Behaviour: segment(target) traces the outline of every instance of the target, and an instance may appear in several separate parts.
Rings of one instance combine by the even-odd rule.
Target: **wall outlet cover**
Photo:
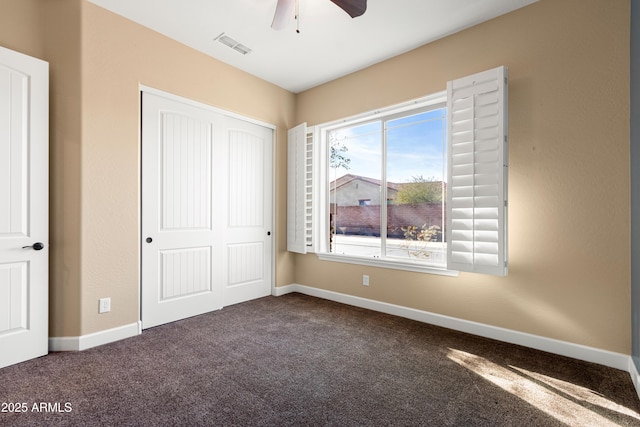
[[[111,302],[110,298],[101,298],[99,301],[99,314],[110,312],[110,308]]]

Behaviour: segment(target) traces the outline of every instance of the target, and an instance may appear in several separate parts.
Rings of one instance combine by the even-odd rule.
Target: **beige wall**
[[[0,45],[48,61],[50,72],[50,276],[50,336],[79,336],[81,331],[80,298],[82,291],[80,279],[81,258],[80,243],[80,190],[81,116],[81,87],[78,83],[81,75],[80,42],[81,37],[80,0],[0,0]]]
[[[237,70],[82,0],[0,0],[0,44],[51,62],[51,336],[78,336],[138,321],[139,275],[139,84],[155,87],[277,125],[276,164],[276,286],[298,283],[623,353],[630,353],[629,168],[629,0],[545,0],[296,96]],[[286,252],[286,129],[302,121],[314,124],[400,102],[444,89],[447,80],[504,64],[510,71],[510,272],[506,279],[469,274],[453,278],[318,261],[316,255],[295,256]],[[97,299],[110,295],[113,312],[97,315]],[[361,274],[370,274],[371,286],[361,287]]]
[[[286,251],[286,166],[286,129],[293,126],[295,95],[240,71],[122,18],[83,0],[0,0],[0,45],[49,61],[51,73],[51,138],[51,200],[50,337],[79,336],[137,322],[139,318],[139,241],[140,159],[138,129],[139,125],[139,83],[190,98],[276,125],[275,170],[275,187],[276,285],[290,284],[293,280],[291,257]],[[100,316],[97,311],[98,298],[112,297],[112,312]]]
[[[6,48],[39,58],[44,58],[44,41],[42,24],[46,21],[41,10],[42,0],[0,0],[0,45]]]
[[[295,263],[296,283],[386,302],[626,354],[630,354],[629,153],[629,0],[542,0],[537,3],[298,95],[297,121],[315,124],[397,103],[445,89],[446,81],[501,65],[509,66],[509,242],[510,270],[506,279],[465,273],[454,278],[319,261],[315,255],[297,255]],[[370,287],[361,286],[361,274],[370,275]]]
[[[289,284],[293,279],[291,266],[281,261],[287,258],[285,229],[286,196],[283,192],[286,182],[286,129],[292,125],[295,98],[293,94],[238,70],[85,1],[82,12],[82,103],[83,107],[82,192],[82,334],[89,333],[135,322],[139,319],[139,208],[140,147],[138,134],[140,105],[138,88],[141,84],[189,98],[276,125],[276,237],[276,284]],[[98,298],[112,297],[112,313],[100,316],[97,311]]]
[[[50,336],[81,336],[81,319],[80,315],[82,290],[81,273],[83,252],[80,243],[82,228],[81,219],[81,200],[82,176],[81,167],[82,137],[81,133],[83,116],[81,94],[81,21],[80,12],[81,0],[60,0],[52,1],[41,0],[43,14],[46,18],[43,23],[46,59],[50,62],[50,255]]]

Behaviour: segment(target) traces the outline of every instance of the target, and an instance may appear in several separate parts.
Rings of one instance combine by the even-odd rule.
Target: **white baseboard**
[[[639,398],[640,398],[640,373],[639,373],[635,364],[632,358],[633,357],[629,357],[629,361],[628,372],[629,372],[634,386]]]
[[[599,364],[629,372],[630,356],[622,354],[562,341],[517,331],[442,315],[387,303],[297,284],[274,288],[273,296],[280,296],[292,292],[296,292],[333,301],[414,320],[480,336],[536,349],[581,360]],[[639,390],[638,385],[635,390]]]
[[[297,284],[272,288],[272,296],[281,296],[289,293],[296,292],[341,303],[397,316],[501,341],[524,346],[576,359],[599,364],[628,372],[640,399],[640,375],[631,357],[627,355],[507,329],[406,307]],[[49,351],[79,351],[139,335],[143,332],[141,321],[111,329],[77,337],[49,337]]]
[[[76,337],[49,337],[49,351],[79,351],[102,345],[138,335],[141,333],[141,326],[140,322],[130,324],[103,331]]]

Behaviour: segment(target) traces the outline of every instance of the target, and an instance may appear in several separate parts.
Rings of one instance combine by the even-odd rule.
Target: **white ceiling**
[[[296,93],[392,57],[443,37],[530,4],[538,0],[369,0],[367,11],[360,17],[353,19],[329,0],[299,0],[300,34],[296,33],[296,22],[292,19],[288,27],[278,32],[270,28],[277,0],[89,0],[94,3],[242,70]],[[243,55],[215,40],[222,32],[251,49],[249,54]]]

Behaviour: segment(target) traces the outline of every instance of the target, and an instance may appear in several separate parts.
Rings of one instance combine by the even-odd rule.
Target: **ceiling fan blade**
[[[290,20],[294,12],[295,0],[278,0],[277,3],[275,12],[271,27],[276,30],[280,30],[286,27]]]
[[[367,0],[330,0],[335,4],[344,10],[348,14],[353,18],[360,16],[365,13],[367,6]]]

